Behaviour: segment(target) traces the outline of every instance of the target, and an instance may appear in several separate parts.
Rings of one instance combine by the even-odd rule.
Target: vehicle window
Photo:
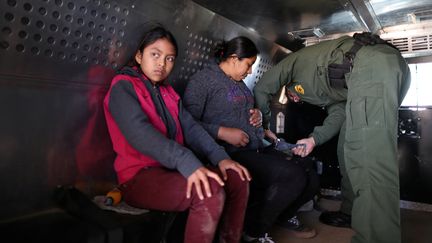
[[[411,84],[409,89],[402,103],[402,106],[406,106],[410,107],[415,106],[432,106],[432,100],[431,96],[432,86],[432,63],[418,63],[416,64],[409,64],[411,72]]]

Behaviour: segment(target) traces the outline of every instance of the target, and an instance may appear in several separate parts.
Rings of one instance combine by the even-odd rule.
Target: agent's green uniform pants
[[[348,177],[348,174],[345,166],[344,147],[345,136],[346,126],[346,122],[344,122],[341,128],[339,135],[337,149],[337,153],[339,164],[339,169],[342,177],[341,182],[341,193],[342,201],[340,209],[340,211],[346,214],[351,215],[352,211],[354,195],[353,191],[352,186]]]
[[[409,70],[405,62],[395,50],[385,45],[365,46],[359,50],[354,61],[354,68],[347,78],[348,94],[346,108],[346,120],[340,143],[343,148],[344,161],[341,162],[342,175],[345,169],[353,190],[352,227],[356,232],[352,239],[352,243],[401,243],[400,222],[399,191],[399,168],[397,158],[397,142],[398,108],[409,86]],[[343,183],[343,187],[348,185]]]

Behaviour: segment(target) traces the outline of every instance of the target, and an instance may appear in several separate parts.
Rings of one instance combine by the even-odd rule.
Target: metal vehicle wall
[[[211,61],[211,51],[217,41],[243,35],[250,37],[260,48],[260,56],[253,68],[253,72],[245,81],[251,89],[266,70],[288,53],[300,36],[311,43],[321,39],[294,30],[301,30],[303,26],[292,26],[295,39],[280,41],[263,29],[249,27],[247,23],[260,23],[253,17],[242,21],[224,14],[231,7],[227,1],[221,5],[225,9],[213,10],[203,1],[149,0],[143,1],[121,0],[116,1],[94,0],[24,0],[1,0],[0,5],[0,113],[0,174],[2,195],[0,199],[0,221],[52,207],[51,196],[53,188],[60,184],[79,185],[91,195],[98,193],[109,184],[115,183],[115,175],[112,167],[114,158],[104,119],[101,102],[107,90],[114,71],[126,63],[136,46],[144,24],[153,21],[160,22],[174,33],[179,45],[179,55],[170,81],[178,92],[182,92],[189,77]],[[425,177],[431,178],[430,139],[419,147],[422,160],[415,169],[421,171]],[[365,30],[362,25],[355,22],[333,31],[333,34]],[[432,203],[432,199],[421,193],[412,198],[409,192],[401,194],[408,200]],[[431,123],[428,109],[422,123],[423,134],[429,134]],[[330,2],[336,12],[348,12],[338,0]],[[408,173],[408,188],[414,187],[416,182],[410,179],[417,174]],[[424,180],[425,187],[432,188],[431,180]],[[258,10],[253,1],[249,10]],[[328,186],[337,188],[337,182],[331,182]],[[337,161],[325,161],[337,167]]]

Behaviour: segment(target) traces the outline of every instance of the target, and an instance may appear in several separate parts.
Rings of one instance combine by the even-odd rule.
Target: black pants
[[[271,147],[268,147],[261,150],[247,150],[230,153],[231,157],[246,167],[250,172],[252,176],[250,196],[245,221],[245,230],[248,235],[256,237],[262,235],[270,230],[274,223],[278,220],[284,221],[290,219],[303,204],[312,199],[319,189],[319,180],[313,165],[313,161],[309,158],[301,158],[296,156],[290,159],[285,153],[276,150]]]

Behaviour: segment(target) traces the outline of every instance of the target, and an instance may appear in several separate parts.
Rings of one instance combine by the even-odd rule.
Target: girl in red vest
[[[189,211],[185,232],[184,243],[204,243],[213,241],[216,229],[219,225],[219,234],[216,238],[221,242],[239,243],[242,230],[244,216],[248,195],[248,183],[250,176],[247,170],[229,157],[222,147],[216,144],[214,140],[192,117],[182,106],[179,96],[165,80],[173,69],[178,49],[175,39],[171,33],[162,27],[158,26],[146,32],[130,65],[123,68],[113,79],[104,101],[104,109],[110,134],[117,156],[114,165],[124,200],[129,204],[135,207],[166,211]],[[204,155],[211,165],[206,168],[191,150],[192,149],[199,154]]]

